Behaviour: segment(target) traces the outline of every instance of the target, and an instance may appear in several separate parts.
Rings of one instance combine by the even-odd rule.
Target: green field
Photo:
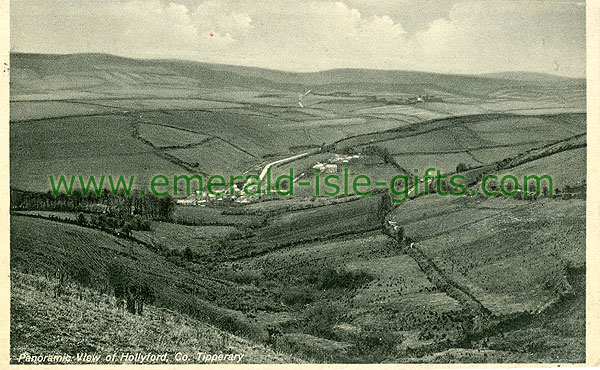
[[[39,201],[13,205],[11,217],[11,357],[23,352],[193,351],[198,348],[224,353],[243,352],[248,363],[315,362],[319,363],[578,362],[585,361],[585,303],[586,141],[585,80],[545,77],[447,75],[416,72],[343,69],[301,74],[252,68],[170,60],[138,60],[100,54],[56,55],[11,54],[10,186],[14,201],[29,196]],[[136,175],[135,188],[146,188],[155,174],[239,175],[259,172],[270,165],[273,178],[295,170],[294,196],[206,199],[201,193],[153,203],[137,195],[135,199],[99,197],[74,201],[45,195],[50,190],[48,175]],[[353,191],[333,197],[314,196],[315,164],[331,165],[325,174],[364,174],[387,183],[394,176],[432,167],[447,173],[467,173],[470,197],[420,196],[402,203],[391,203],[382,186],[367,197],[354,196]],[[486,197],[478,191],[482,174],[551,174],[555,196]],[[120,291],[144,292],[145,312],[135,315],[118,306]],[[162,207],[159,212],[148,212],[144,207]],[[299,105],[298,95],[309,92]]]
[[[404,204],[393,213],[393,219],[404,226],[406,233],[414,237],[420,247],[448,274],[465,285],[488,308],[498,314],[540,309],[556,297],[556,292],[568,285],[563,276],[566,267],[582,267],[585,262],[585,203],[581,201],[540,200],[533,202],[504,199],[481,200],[469,197],[451,200],[435,197],[430,200],[417,200]]]
[[[181,363],[175,360],[175,354],[181,352],[187,354],[190,359],[182,363],[195,363],[196,357],[200,349],[208,353],[244,353],[241,363],[287,363],[299,361],[292,357],[274,352],[268,348],[223,331],[182,314],[150,306],[143,318],[115,308],[116,303],[114,298],[74,284],[68,287],[66,292],[58,299],[52,298],[52,292],[58,282],[54,279],[25,274],[16,273],[11,275],[11,310],[17,319],[11,322],[11,335],[17,345],[11,347],[11,357],[18,358],[23,352],[34,353],[38,355],[54,355],[57,351],[71,353],[82,351],[99,350],[108,354],[108,348],[98,348],[98,343],[109,343],[113,348],[132,353],[141,352],[168,353],[168,363]],[[77,331],[69,336],[64,336],[63,332],[72,332],[72,327],[77,327]],[[90,319],[81,322],[80,316],[85,316]],[[22,330],[32,328],[37,330]],[[102,363],[107,363],[104,357]]]
[[[210,137],[187,131],[180,130],[166,126],[155,125],[151,124],[139,124],[139,133],[140,137],[149,142],[154,146],[162,148],[167,147],[183,147],[204,142]]]

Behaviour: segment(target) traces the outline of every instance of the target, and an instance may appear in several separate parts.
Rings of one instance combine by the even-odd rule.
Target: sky
[[[507,71],[539,72],[572,77],[585,77],[585,2],[577,0],[341,0],[60,0],[11,0],[11,50],[15,52],[60,53],[107,53],[136,58],[173,58],[305,72],[337,68],[360,68],[414,70],[444,73],[474,74]]]

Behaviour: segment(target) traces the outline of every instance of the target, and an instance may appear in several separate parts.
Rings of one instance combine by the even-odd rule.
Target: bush
[[[72,273],[73,280],[74,280],[80,284],[86,286],[91,286],[93,281],[93,277],[91,271],[84,267],[79,267],[74,269]]]
[[[346,311],[342,305],[337,302],[319,301],[307,308],[304,313],[305,327],[308,333],[325,338],[334,339],[335,336],[332,331],[332,327],[336,324],[340,322],[343,316]]]
[[[285,288],[281,295],[281,299],[283,303],[289,306],[299,307],[303,307],[315,300],[311,291],[305,287],[299,286],[292,286],[294,287]]]
[[[361,270],[348,270],[344,268],[335,269],[333,268],[323,268],[323,269],[311,271],[307,277],[308,282],[315,285],[319,289],[332,289],[336,288],[347,289],[353,289],[365,284],[374,279],[374,277],[366,272]]]
[[[459,162],[456,168],[456,172],[463,172],[468,170],[469,168],[466,164],[461,162],[460,164]]]
[[[235,282],[242,284],[256,284],[263,280],[264,278],[260,271],[242,271],[238,272],[232,271],[230,274],[229,279]]]
[[[151,229],[151,224],[150,220],[141,216],[136,215],[134,216],[133,216],[130,222],[130,226],[132,230],[146,231],[150,231]]]
[[[391,356],[397,355],[397,345],[401,343],[403,339],[402,334],[396,334],[379,330],[373,330],[375,331],[365,332],[356,338],[356,344],[354,347],[354,354],[361,358],[370,360],[368,362],[379,362],[388,357]]]
[[[83,213],[79,213],[77,217],[77,224],[83,226],[87,225],[87,221],[85,215]]]
[[[194,258],[194,254],[188,245],[183,251],[183,258],[187,261],[192,261]]]

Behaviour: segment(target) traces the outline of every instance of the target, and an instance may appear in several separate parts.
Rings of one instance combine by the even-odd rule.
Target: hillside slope
[[[304,88],[319,87],[329,87],[332,91],[339,89],[346,91],[393,91],[409,89],[411,93],[425,92],[429,90],[468,96],[485,96],[494,90],[514,86],[514,81],[485,76],[453,75],[408,71],[353,69],[338,69],[307,73],[296,73],[247,67],[174,60],[148,60],[134,59],[104,54],[83,54],[49,55],[13,53],[11,57],[11,83],[14,91],[33,89],[39,90],[45,83],[45,87],[93,87],[98,84],[128,85],[133,84],[175,85],[206,88],[222,88],[233,87],[289,90],[300,91]],[[539,77],[534,79],[520,79],[521,87],[556,85],[585,86],[585,80],[543,78]]]
[[[14,272],[11,276],[11,357],[16,364],[20,354],[51,355],[65,353],[73,356],[85,352],[101,355],[99,363],[107,363],[105,356],[114,353],[142,353],[167,354],[167,360],[159,363],[203,363],[197,360],[197,353],[244,355],[234,360],[215,361],[217,363],[291,363],[299,360],[276,353],[269,348],[228,333],[182,314],[149,306],[143,316],[133,315],[118,307],[114,298],[83,287],[77,284],[70,284],[58,298],[52,294],[59,281],[55,279]],[[174,355],[179,352],[189,355],[188,361],[177,362]],[[82,363],[75,358],[72,363]]]

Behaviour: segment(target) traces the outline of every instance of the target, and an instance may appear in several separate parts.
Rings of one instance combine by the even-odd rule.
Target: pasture
[[[66,350],[104,340],[115,344],[97,350],[151,350],[150,341],[163,343],[170,352],[177,341],[184,349],[218,345],[228,351],[243,351],[250,362],[393,362],[582,360],[585,346],[585,202],[581,196],[528,199],[475,196],[451,197],[423,196],[398,204],[386,204],[381,192],[368,196],[315,197],[313,187],[295,187],[296,197],[262,197],[245,204],[213,200],[188,206],[174,205],[173,217],[149,221],[151,230],[112,234],[90,224],[82,227],[48,217],[57,216],[73,221],[78,214],[28,209],[11,214],[11,261],[14,310],[11,315],[14,354],[30,342],[40,354],[58,349],[45,339],[50,332]],[[318,163],[338,164],[337,175],[347,166],[351,180],[359,173],[387,183],[396,174],[433,167],[452,174],[460,163],[474,171],[506,174],[551,173],[555,187],[586,189],[585,81],[539,77],[534,81],[508,76],[472,76],[346,69],[304,74],[170,60],[136,60],[107,55],[44,55],[12,54],[11,59],[10,186],[14,189],[48,192],[48,175],[135,175],[135,188],[146,188],[153,175],[258,173],[269,163],[302,154],[309,154],[272,168],[274,178],[293,168],[298,181],[315,181],[313,166]],[[150,288],[154,296],[145,316],[132,316],[114,308],[115,280]],[[54,298],[39,288],[55,285],[58,274],[67,274],[68,288],[65,296]],[[406,239],[395,239],[388,219],[401,229]],[[76,318],[88,310],[92,317],[82,325]],[[100,336],[81,336],[102,327]],[[143,335],[133,336],[136,327]]]

